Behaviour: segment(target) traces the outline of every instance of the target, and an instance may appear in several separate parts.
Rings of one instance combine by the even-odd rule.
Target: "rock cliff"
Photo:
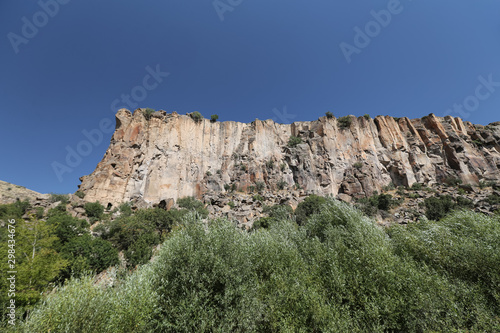
[[[108,207],[131,201],[149,205],[171,206],[180,197],[193,196],[213,204],[226,192],[250,193],[258,190],[285,194],[289,201],[311,193],[338,196],[348,201],[352,197],[369,196],[389,184],[409,186],[416,182],[431,185],[452,178],[460,178],[464,184],[476,184],[481,180],[500,180],[500,122],[484,126],[472,124],[450,116],[442,118],[431,115],[419,119],[395,118],[389,116],[328,118],[322,117],[316,121],[279,124],[269,120],[256,120],[249,124],[230,121],[220,122],[160,111],[151,114],[142,109],[133,112],[123,109],[116,114],[116,129],[107,152],[92,174],[81,178],[80,191],[85,192],[85,201],[99,201]],[[293,144],[289,144],[290,137],[298,137]]]

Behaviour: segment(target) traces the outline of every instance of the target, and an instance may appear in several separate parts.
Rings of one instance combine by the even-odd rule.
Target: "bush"
[[[288,147],[296,147],[297,145],[302,143],[302,139],[300,137],[292,136],[291,136],[288,142]]]
[[[83,199],[85,197],[85,193],[82,193],[84,192],[78,190],[78,191],[75,192],[75,195],[80,198]]]
[[[355,162],[353,165],[353,167],[357,169],[361,169],[363,167],[363,163],[361,162]]]
[[[147,108],[145,109],[143,114],[146,119],[146,120],[150,120],[153,114],[153,113],[157,112],[153,109],[151,108]]]
[[[256,194],[258,195],[255,195],[251,198],[255,201],[263,201],[266,199],[260,195]]]
[[[204,119],[200,112],[196,111],[194,111],[194,112],[190,114],[190,117],[197,123],[201,122]]]
[[[496,194],[492,194],[488,196],[487,201],[490,205],[493,205],[500,204],[500,196]]]
[[[231,209],[234,209],[236,205],[235,205],[234,201],[230,201],[229,200],[228,205]]]
[[[299,225],[305,224],[307,220],[311,215],[316,214],[320,212],[322,207],[326,202],[326,198],[320,196],[314,195],[310,195],[303,201],[298,205],[295,211],[296,221]]]
[[[280,181],[278,181],[277,186],[279,190],[283,190],[288,184],[285,180],[284,182],[284,179],[280,179]]]
[[[89,202],[84,204],[85,214],[90,218],[101,219],[104,212],[104,206],[103,206],[98,202],[91,203]]]
[[[500,219],[469,212],[457,212],[438,222],[424,220],[405,226],[396,225],[388,229],[379,227],[350,205],[326,198],[320,212],[309,216],[303,227],[290,221],[267,218],[260,219],[255,232],[247,233],[235,227],[233,223],[225,220],[215,220],[207,224],[191,214],[184,219],[181,227],[166,239],[155,260],[139,268],[123,280],[118,279],[111,288],[96,284],[91,277],[75,280],[51,295],[31,313],[26,323],[21,323],[20,330],[26,332],[320,332],[498,332],[500,309]]]
[[[424,189],[423,188],[423,185],[420,183],[413,183],[410,189],[415,191],[420,190]]]
[[[189,210],[197,212],[202,218],[204,218],[208,217],[208,211],[205,207],[205,206],[201,201],[197,200],[193,197],[186,197],[178,199],[177,204],[180,207]]]
[[[350,127],[350,126],[352,122],[352,118],[349,116],[345,116],[338,119],[338,123],[341,129],[342,128],[346,128]]]
[[[363,116],[366,120],[370,120],[371,118],[369,114],[364,114],[364,116]]]
[[[211,116],[210,120],[213,124],[214,123],[218,120],[219,116],[216,114],[212,115]]]
[[[274,161],[272,159],[268,159],[270,160],[266,161],[266,167],[269,169],[273,169],[274,165]]]
[[[452,197],[448,195],[438,196],[424,199],[424,206],[427,208],[425,213],[427,218],[431,220],[439,220],[449,213],[453,209],[456,207],[455,203],[452,198]]]
[[[129,203],[121,203],[119,207],[120,216],[131,216],[132,214],[132,208],[131,208]]]
[[[257,191],[259,192],[263,191],[266,187],[266,184],[263,182],[259,181],[255,183]]]
[[[69,201],[69,196],[66,194],[60,194],[52,193],[50,194],[50,198],[49,200],[51,203],[60,202],[63,204],[67,204]]]
[[[457,186],[461,184],[462,184],[462,180],[456,177],[450,176],[451,177],[447,177],[444,181],[448,186]]]
[[[333,118],[334,116],[332,112],[329,111],[325,113],[326,117],[329,119]]]

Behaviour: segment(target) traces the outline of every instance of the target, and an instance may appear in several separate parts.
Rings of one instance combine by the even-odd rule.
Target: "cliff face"
[[[107,152],[92,174],[81,178],[80,191],[84,192],[86,201],[99,201],[108,206],[130,201],[170,206],[179,197],[195,196],[201,199],[212,198],[231,188],[239,192],[249,192],[265,184],[265,190],[302,196],[312,193],[326,195],[340,196],[345,198],[369,196],[389,184],[410,186],[416,182],[428,184],[439,183],[450,177],[460,178],[464,183],[474,184],[481,180],[500,180],[500,122],[483,127],[449,116],[442,118],[430,115],[421,119],[395,118],[380,116],[373,119],[349,117],[350,121],[340,122],[335,118],[323,117],[316,121],[295,123],[286,125],[276,123],[271,120],[257,120],[249,124],[234,122],[211,122],[205,119],[197,122],[189,116],[159,111],[149,116],[140,108],[133,113],[122,108],[116,115],[117,125]],[[303,142],[293,147],[288,147],[290,136],[300,137]]]

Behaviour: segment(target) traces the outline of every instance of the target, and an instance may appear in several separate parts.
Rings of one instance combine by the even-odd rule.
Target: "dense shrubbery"
[[[426,209],[426,217],[431,220],[439,220],[451,212],[452,210],[461,209],[473,208],[473,202],[466,198],[460,196],[454,199],[449,195],[443,195],[441,196],[437,195],[437,196],[424,199],[424,205]]]
[[[28,219],[21,218],[29,207],[28,202],[17,202],[13,204],[0,206],[0,219],[15,218],[15,239],[16,289],[16,315],[21,317],[35,305],[46,291],[50,290],[57,283],[63,282],[67,278],[80,276],[84,272],[98,273],[105,269],[118,263],[118,252],[110,243],[102,239],[91,237],[88,223],[84,220],[80,220],[68,215],[63,203],[48,211],[47,217],[43,215],[43,209]],[[1,251],[0,256],[2,273],[8,271],[6,266],[7,262],[8,245],[7,228],[0,228],[0,237]],[[0,284],[0,309],[3,317],[7,304],[6,279],[1,279]],[[55,202],[61,200],[57,197]]]
[[[199,215],[184,211],[178,227],[165,239],[157,229],[166,228],[166,211],[144,211],[133,221],[134,214],[119,223],[149,230],[135,230],[132,237],[122,239],[134,245],[144,235],[157,235],[164,242],[157,258],[108,288],[97,285],[88,277],[72,281],[35,309],[26,323],[18,329],[30,332],[191,332],[195,331],[232,332],[454,332],[458,331],[491,332],[500,331],[500,217],[490,217],[470,212],[458,211],[438,222],[428,221],[383,229],[350,205],[322,197],[310,196],[296,209],[295,214],[301,225],[294,223],[291,207],[277,205],[263,209],[268,216],[260,220],[261,226],[249,233],[236,228],[233,223],[225,220],[203,222]],[[185,207],[194,210],[201,207],[188,199]]]
[[[104,212],[104,207],[98,202],[89,202],[84,204],[85,213],[88,217],[92,219],[92,218],[97,220],[101,218]]]

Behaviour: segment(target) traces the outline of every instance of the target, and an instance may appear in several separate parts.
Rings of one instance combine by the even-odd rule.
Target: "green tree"
[[[103,206],[98,202],[87,202],[89,203],[85,203],[84,207],[86,215],[90,218],[94,218],[98,220],[101,219],[102,216],[104,212],[104,206]]]
[[[296,221],[299,225],[304,225],[309,217],[314,214],[320,213],[322,207],[326,202],[326,198],[314,194],[309,196],[303,201],[298,205],[295,211]]]
[[[214,123],[218,120],[219,116],[216,114],[212,115],[211,114],[211,118],[210,120],[213,124]]]
[[[190,114],[190,117],[197,123],[201,122],[203,119],[203,117],[200,112],[196,111],[194,111],[194,112]]]

